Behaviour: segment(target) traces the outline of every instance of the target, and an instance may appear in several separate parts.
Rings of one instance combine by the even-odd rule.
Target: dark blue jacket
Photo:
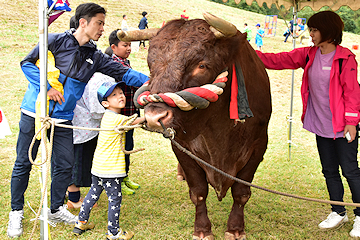
[[[146,28],[148,28],[148,21],[146,17],[143,17],[140,21],[138,26],[140,30],[142,30]]]
[[[118,81],[124,81],[126,85],[139,87],[148,80],[147,76],[143,74],[124,66],[120,63],[116,62],[96,48],[95,42],[91,40],[90,42],[82,46],[79,45],[71,30],[69,30],[63,33],[49,34],[48,39],[48,50],[51,51],[55,59],[55,67],[60,70],[60,74],[59,81],[63,83],[67,76],[66,82],[64,86],[64,94],[65,102],[61,105],[50,100],[49,105],[49,112],[51,112],[55,103],[55,107],[51,117],[62,119],[72,120],[73,116],[73,111],[77,101],[81,98],[86,84],[95,72],[100,72],[114,78]],[[22,103],[21,108],[35,113],[35,103],[40,90],[40,72],[35,64],[39,57],[39,44],[21,61],[21,67],[25,75],[29,82],[29,84]],[[52,88],[48,83],[48,89]]]

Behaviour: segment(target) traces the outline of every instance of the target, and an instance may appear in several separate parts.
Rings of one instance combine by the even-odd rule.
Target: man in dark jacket
[[[285,36],[285,38],[284,42],[287,42],[288,37],[293,34],[294,22],[293,20],[290,20],[289,24],[289,28]]]
[[[104,30],[106,9],[94,3],[86,3],[78,6],[75,15],[75,22],[79,24],[77,29],[71,29],[61,34],[48,34],[48,49],[55,60],[55,67],[59,70],[58,81],[62,87],[63,91],[56,90],[51,83],[48,83],[49,110],[48,114],[56,121],[70,126],[77,100],[81,98],[86,84],[95,72],[101,72],[114,78],[118,81],[124,81],[126,85],[139,87],[148,80],[147,76],[112,60],[97,49],[95,43],[101,36]],[[40,77],[39,68],[35,65],[39,58],[39,44],[24,58],[20,65],[29,83],[21,107],[21,118],[19,124],[20,128],[16,150],[17,156],[12,173],[11,184],[11,209],[7,233],[9,237],[17,237],[23,234],[22,222],[23,216],[24,194],[27,188],[32,165],[29,160],[28,155],[29,146],[35,133],[35,105],[40,89]],[[73,142],[73,136],[72,129],[59,127],[55,127],[52,160],[51,205],[48,215],[50,221],[71,224],[75,223],[78,218],[68,211],[64,203],[65,193],[71,179],[72,168],[74,163]],[[32,158],[35,159],[40,141],[36,139],[32,152]]]
[[[146,28],[148,28],[148,21],[146,17],[147,16],[147,12],[145,11],[143,11],[142,14],[143,18],[140,21],[138,26],[140,30],[142,30]],[[145,41],[143,40],[141,40],[139,45],[140,47],[142,43],[144,47],[144,49],[146,49],[145,45]]]

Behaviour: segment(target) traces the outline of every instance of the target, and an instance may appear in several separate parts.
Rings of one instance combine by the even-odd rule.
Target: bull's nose
[[[160,123],[160,119],[163,122],[164,126],[168,126],[172,118],[172,111],[168,110],[163,110],[165,111],[157,112],[149,111],[145,111],[145,117],[147,124],[148,127],[154,129],[158,130],[162,130],[163,129]]]

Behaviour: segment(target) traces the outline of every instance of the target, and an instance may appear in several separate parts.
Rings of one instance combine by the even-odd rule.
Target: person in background
[[[148,23],[147,16],[148,14],[145,10],[144,12],[143,10],[142,15],[143,16],[139,23],[138,28],[141,30],[145,30],[143,29],[148,28]],[[146,49],[145,42],[145,40],[141,40],[139,44],[140,47],[142,43],[145,50]]]
[[[303,113],[301,118],[305,129],[315,134],[317,147],[330,200],[334,201],[343,202],[344,188],[338,168],[346,179],[352,195],[353,202],[360,203],[360,171],[357,158],[358,148],[358,126],[360,118],[360,88],[357,79],[357,62],[353,53],[348,49],[341,46],[344,24],[339,15],[331,11],[322,11],[310,17],[307,24],[314,47],[297,48],[291,51],[274,54],[257,51],[266,68],[278,70],[304,68],[301,90],[303,105]],[[318,225],[321,230],[336,229],[349,220],[344,206],[331,204],[331,213]],[[356,207],[354,211],[355,217],[353,228],[349,233],[351,237],[360,238],[360,208]]]
[[[285,36],[284,44],[285,43],[286,43],[289,36],[293,34],[294,22],[293,20],[290,20],[289,24],[289,28],[288,28],[289,30]]]
[[[127,15],[123,15],[123,19],[121,23],[121,28],[123,31],[127,31],[130,30],[128,25],[127,22]]]
[[[79,235],[88,230],[93,229],[95,224],[88,222],[93,205],[97,202],[104,189],[108,197],[108,231],[106,235],[106,239],[120,239],[125,240],[130,239],[134,236],[134,232],[122,230],[119,225],[119,220],[122,197],[121,183],[126,176],[125,165],[125,157],[123,151],[121,151],[120,144],[125,145],[125,136],[114,131],[101,131],[99,134],[98,144],[95,151],[92,169],[92,186],[85,198],[78,216],[79,220],[75,224],[73,231],[74,235]],[[125,106],[126,102],[126,98],[123,91],[124,83],[122,82],[117,83],[109,82],[104,82],[98,90],[98,100],[106,110],[101,121],[101,128],[107,129],[111,129],[122,123],[126,123],[126,116],[122,115],[121,111]],[[143,122],[145,118],[137,118],[132,124],[137,124]]]
[[[56,78],[47,84],[48,89],[47,94],[49,101],[49,110],[48,114],[55,122],[67,125],[72,125],[73,113],[76,103],[81,97],[88,81],[95,72],[101,72],[109,75],[120,81],[124,81],[128,85],[139,87],[148,80],[147,76],[114,61],[98,50],[95,43],[102,35],[104,29],[106,9],[94,3],[84,3],[77,7],[75,15],[75,22],[79,24],[77,29],[70,29],[63,33],[54,33],[48,35],[48,54],[55,70],[58,74]],[[28,154],[29,148],[35,133],[36,103],[40,90],[40,72],[38,67],[39,53],[39,45],[36,45],[20,64],[29,84],[21,106],[21,118],[19,124],[20,129],[16,148],[17,154],[11,177],[11,208],[7,232],[9,237],[20,237],[23,232],[22,221],[24,217],[24,194],[28,186],[30,172],[32,167]],[[77,217],[67,210],[67,204],[63,205],[66,191],[71,181],[72,169],[75,161],[73,147],[73,132],[71,128],[55,127],[54,134],[54,142],[51,163],[51,203],[48,215],[49,221],[61,223],[72,224],[76,222]],[[40,141],[36,139],[31,154],[35,160]]]
[[[245,23],[244,26],[244,32],[247,33],[247,40],[249,43],[252,37],[252,30],[249,28],[247,23]]]
[[[108,47],[107,47],[105,51],[103,52],[110,57],[112,57],[113,52],[110,46]]]
[[[75,15],[71,17],[69,22],[70,22],[69,26],[70,24],[70,29],[74,28],[75,29],[79,28],[78,27],[78,23],[76,23]]]
[[[4,113],[1,109],[0,107],[0,139],[2,139],[6,137],[4,136],[11,135],[12,133],[7,120]]]
[[[264,34],[264,30],[260,28],[260,24],[256,24],[257,31],[256,34],[255,39],[255,43],[257,46],[258,50],[262,51],[263,41]]]
[[[183,14],[181,14],[181,19],[188,20],[189,18],[189,16],[187,16],[186,11],[187,10],[183,10]]]

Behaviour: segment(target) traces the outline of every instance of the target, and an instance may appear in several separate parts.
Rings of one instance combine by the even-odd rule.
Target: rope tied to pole
[[[29,159],[29,160],[33,165],[40,166],[44,164],[47,164],[45,180],[45,182],[47,182],[49,177],[50,167],[49,161],[51,158],[52,149],[55,123],[48,115],[47,117],[39,119],[43,124],[41,128],[35,134],[30,145],[28,153]],[[44,162],[37,163],[33,160],[32,155],[32,151],[34,144],[37,139],[38,134],[40,134],[40,132],[42,137],[40,141],[41,141],[41,144],[44,144],[45,152],[46,156]],[[40,216],[42,207],[47,189],[47,185],[45,184],[44,183],[44,187],[42,190],[42,195],[39,207],[34,220],[38,220]],[[50,141],[49,144],[46,137],[47,133],[47,130],[51,128],[50,135]],[[36,228],[35,222],[29,239],[31,239],[35,232]]]
[[[41,128],[36,132],[32,140],[29,148],[28,155],[30,161],[33,165],[40,166],[44,164],[49,158],[51,155],[53,143],[54,130],[55,122],[48,116],[44,118],[39,119],[43,124]],[[36,163],[32,157],[32,150],[36,140],[38,140],[36,138],[40,133],[42,137],[41,143],[44,144],[46,151],[46,157],[45,161],[40,163]],[[47,143],[46,138],[47,130],[49,129],[51,128],[50,136],[50,140],[49,144]]]

